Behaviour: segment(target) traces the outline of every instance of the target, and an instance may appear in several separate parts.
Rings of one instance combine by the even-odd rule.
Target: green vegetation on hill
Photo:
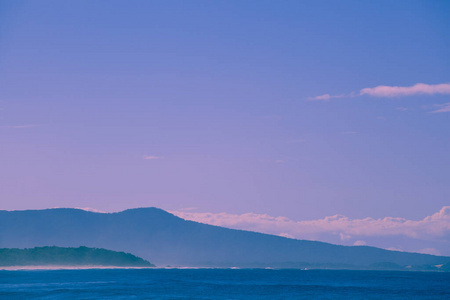
[[[84,247],[72,248],[58,247],[54,246],[52,247],[37,247],[28,249],[6,248],[0,249],[0,266],[47,266],[51,265],[64,266],[106,266],[129,267],[155,267],[151,263],[141,258],[125,252],[119,252],[98,248],[92,248]]]

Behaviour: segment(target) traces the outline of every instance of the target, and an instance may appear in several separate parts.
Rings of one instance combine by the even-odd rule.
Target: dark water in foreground
[[[0,271],[0,299],[127,299],[131,298],[138,299],[292,299],[305,298],[334,299],[338,298],[355,299],[450,299],[450,273],[369,271],[319,270],[275,270],[239,269],[96,269],[92,270]]]

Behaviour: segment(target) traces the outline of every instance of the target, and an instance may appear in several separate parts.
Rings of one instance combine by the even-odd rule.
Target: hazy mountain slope
[[[291,239],[265,234],[223,228],[184,220],[157,208],[141,208],[108,214],[96,213],[75,209],[58,209],[15,211],[0,211],[0,248],[19,248],[41,246],[50,246],[75,247],[79,246],[96,247],[128,252],[149,260],[159,265],[206,266],[275,266],[299,266],[303,263],[318,264],[329,264],[365,266],[389,262],[400,265],[432,265],[450,262],[450,258],[422,254],[398,252],[363,246],[353,247],[339,246],[326,243]]]

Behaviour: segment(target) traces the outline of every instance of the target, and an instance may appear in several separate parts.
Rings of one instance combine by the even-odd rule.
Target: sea
[[[7,299],[444,299],[450,299],[450,273],[430,272],[374,271],[329,270],[252,269],[82,269],[78,270],[0,270],[0,299]]]

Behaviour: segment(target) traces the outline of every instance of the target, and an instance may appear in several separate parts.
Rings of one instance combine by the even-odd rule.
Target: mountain
[[[344,268],[351,269],[436,269],[435,265],[443,265],[450,262],[450,257],[392,251],[366,246],[341,246],[316,241],[298,240],[260,233],[230,229],[184,220],[158,208],[138,208],[115,213],[97,213],[76,209],[56,209],[13,211],[0,211],[0,248],[27,248],[39,246],[77,247],[82,246],[104,248],[119,251],[125,251],[149,260],[160,266],[226,267]]]
[[[147,261],[128,253],[112,251],[104,249],[83,247],[73,248],[53,247],[38,247],[27,249],[6,248],[0,249],[0,266],[105,266],[128,267],[154,267],[154,265]]]

